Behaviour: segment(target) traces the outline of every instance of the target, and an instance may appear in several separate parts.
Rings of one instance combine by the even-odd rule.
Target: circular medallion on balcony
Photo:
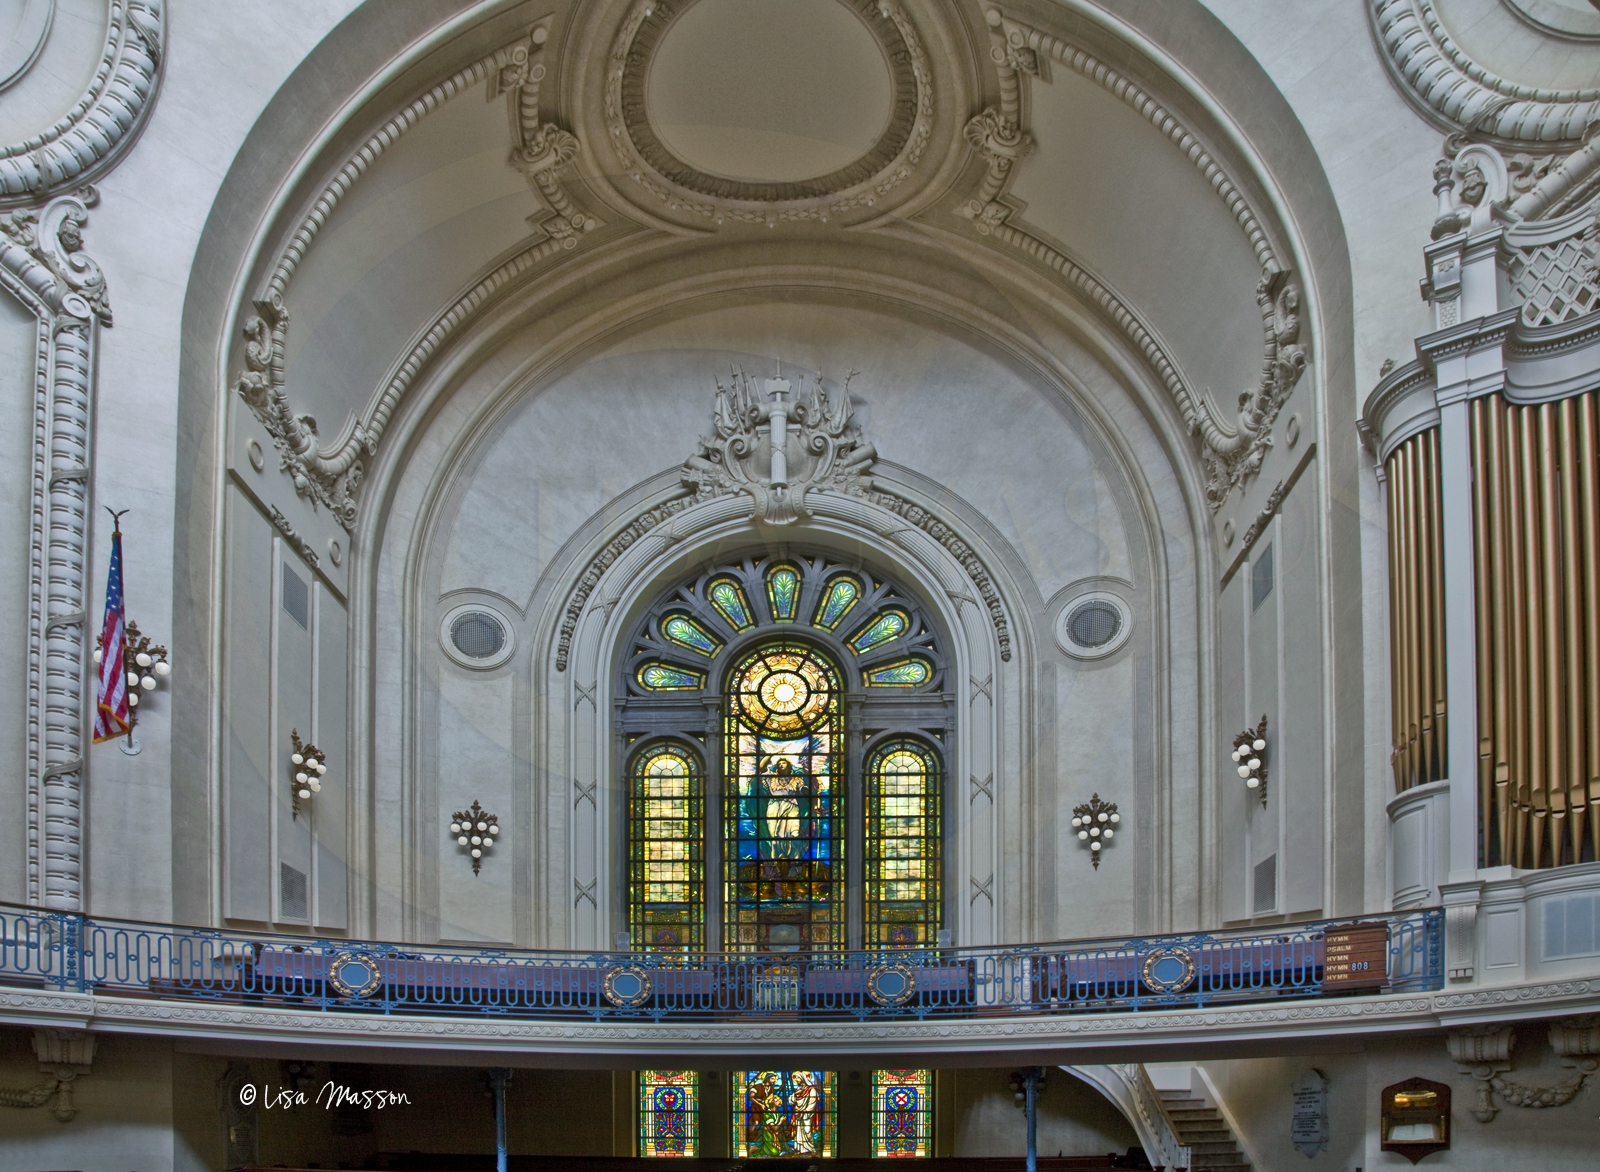
[[[884,1006],[900,1006],[912,997],[915,991],[915,975],[908,965],[897,963],[875,968],[868,974],[866,983],[868,993],[877,1004]]]
[[[627,1009],[636,1008],[649,999],[652,991],[652,984],[649,972],[640,966],[629,964],[620,964],[607,969],[602,984],[603,994],[610,1003],[617,1007]]]
[[[342,952],[335,955],[328,967],[328,981],[342,996],[354,998],[368,998],[380,986],[382,979],[378,965],[370,958],[356,953]]]
[[[1196,974],[1196,965],[1191,953],[1181,948],[1163,948],[1148,954],[1143,964],[1141,973],[1144,984],[1153,991],[1160,994],[1174,994],[1182,991],[1192,983]]]

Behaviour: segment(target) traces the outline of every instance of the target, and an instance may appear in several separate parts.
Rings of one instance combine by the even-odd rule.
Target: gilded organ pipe
[[[1446,719],[1443,560],[1437,429],[1430,429],[1399,444],[1388,460],[1389,547],[1391,572],[1392,758],[1397,791],[1445,778]]]

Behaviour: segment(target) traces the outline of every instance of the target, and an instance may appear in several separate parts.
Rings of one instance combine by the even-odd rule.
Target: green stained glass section
[[[926,683],[932,676],[932,666],[928,661],[919,657],[914,657],[867,670],[864,674],[866,683],[871,686],[915,687]]]
[[[733,1155],[738,1159],[797,1157],[829,1159],[835,1156],[837,1125],[836,1074],[830,1071],[733,1071],[732,1075],[733,1119]]]
[[[882,611],[862,630],[850,640],[851,646],[859,653],[868,651],[903,635],[909,628],[909,618],[905,611],[895,608]]]
[[[872,1120],[873,1156],[879,1158],[924,1158],[931,1155],[933,1076],[930,1070],[882,1070],[872,1072]]]
[[[639,1155],[646,1158],[697,1157],[698,1153],[698,1073],[693,1071],[640,1071],[638,1075],[639,1097]]]
[[[662,622],[662,633],[671,641],[689,649],[711,657],[719,650],[721,643],[696,621],[682,614],[672,614]]]
[[[705,838],[704,781],[698,758],[683,745],[670,743],[652,746],[638,755],[629,774],[629,916],[633,947],[670,952],[703,947],[705,902],[704,844]]]
[[[798,572],[790,566],[778,566],[768,571],[766,585],[773,618],[777,621],[794,621],[798,605],[800,580]]]
[[[829,585],[820,604],[813,624],[829,630],[835,630],[859,598],[861,591],[859,583],[852,578],[842,576],[834,579]]]
[[[719,578],[711,582],[707,591],[711,604],[734,629],[740,632],[754,626],[748,601],[741,586],[731,578]]]
[[[867,947],[906,947],[933,944],[939,928],[941,900],[941,791],[938,759],[932,750],[920,742],[908,739],[895,741],[879,749],[869,760],[866,781],[867,823],[865,837],[865,932]]]
[[[705,682],[705,674],[673,666],[659,663],[647,663],[638,670],[637,679],[644,688],[651,690],[697,690],[703,687]]]

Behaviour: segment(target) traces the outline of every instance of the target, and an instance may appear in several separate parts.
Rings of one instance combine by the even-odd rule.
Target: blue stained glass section
[[[673,642],[710,657],[716,653],[721,644],[702,627],[691,619],[683,615],[672,615],[665,620],[662,625],[663,634]]]
[[[909,627],[909,618],[904,611],[897,609],[890,609],[882,612],[849,642],[857,652],[865,652],[890,641],[904,634]]]
[[[865,673],[866,681],[870,686],[881,686],[914,687],[927,682],[932,676],[931,663],[918,657],[895,662],[881,667],[870,669]]]
[[[797,610],[799,587],[799,577],[794,569],[787,567],[780,567],[769,571],[767,579],[767,589],[774,619],[778,621],[793,621]]]
[[[835,630],[860,596],[860,585],[853,579],[846,577],[838,577],[830,584],[826,592],[815,621],[816,625],[829,630]]]
[[[641,685],[650,690],[697,690],[703,687],[705,679],[703,674],[658,663],[650,663],[640,668],[637,677]]]
[[[750,609],[742,589],[732,579],[719,579],[710,585],[708,592],[711,603],[726,620],[737,630],[746,630],[754,625],[750,615]]]

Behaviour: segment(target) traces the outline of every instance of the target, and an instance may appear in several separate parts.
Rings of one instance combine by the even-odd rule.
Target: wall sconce
[[[1384,1088],[1380,1108],[1381,1130],[1381,1151],[1403,1154],[1414,1164],[1428,1154],[1450,1148],[1450,1108],[1451,1088],[1446,1084],[1419,1078],[1414,1078]]]
[[[1104,803],[1096,792],[1089,802],[1075,807],[1073,813],[1072,826],[1076,829],[1080,842],[1088,842],[1094,868],[1098,869],[1103,843],[1114,838],[1114,828],[1121,820],[1115,803]]]
[[[301,741],[296,730],[291,729],[292,749],[291,761],[293,768],[292,784],[293,804],[293,817],[297,818],[300,811],[300,801],[310,798],[321,790],[321,777],[327,773],[326,754],[315,746]]]
[[[484,852],[492,847],[499,832],[497,816],[482,809],[475,799],[469,811],[453,813],[449,829],[459,846],[469,847],[474,876],[479,874]]]
[[[1012,1071],[1009,1077],[1009,1087],[1013,1094],[1015,1106],[1019,1109],[1026,1109],[1026,1089],[1028,1078],[1028,1071]],[[1036,1084],[1036,1094],[1044,1090],[1047,1078],[1048,1068],[1035,1068],[1037,1080]]]
[[[1267,717],[1265,713],[1254,730],[1246,729],[1237,734],[1233,742],[1232,760],[1237,763],[1239,776],[1245,780],[1248,789],[1259,789],[1262,805],[1266,806],[1266,764],[1265,760]]]
[[[124,661],[129,709],[128,716],[128,746],[123,750],[131,755],[138,752],[139,747],[132,737],[133,727],[137,722],[141,691],[152,691],[162,679],[167,678],[171,672],[168,650],[163,646],[153,644],[150,637],[141,634],[135,621],[128,620],[125,630]],[[103,660],[102,633],[96,637],[96,647],[92,657],[97,665]]]

